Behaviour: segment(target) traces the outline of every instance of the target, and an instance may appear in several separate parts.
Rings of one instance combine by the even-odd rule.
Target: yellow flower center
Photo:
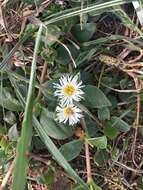
[[[64,113],[65,117],[70,117],[68,116],[74,115],[74,111],[72,107],[67,107],[65,108],[64,109]]]
[[[71,84],[68,84],[64,87],[63,91],[65,96],[72,96],[75,92],[76,91],[75,87]]]

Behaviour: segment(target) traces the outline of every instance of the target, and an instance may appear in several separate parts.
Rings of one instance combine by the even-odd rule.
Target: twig
[[[133,172],[140,174],[143,174],[143,170],[137,170],[128,166],[125,165],[119,162],[115,161],[114,164],[121,167]]]
[[[128,63],[134,63],[138,61],[143,57],[143,53],[141,51],[139,55],[140,56],[138,56],[133,59],[128,61]]]
[[[140,104],[141,100],[140,97],[141,87],[141,83],[140,79],[138,79],[136,75],[135,75],[131,72],[124,70],[127,74],[133,78],[137,92],[137,104],[136,113],[135,128],[135,133],[133,142],[131,151],[132,153],[132,159],[135,166],[138,167],[138,166],[135,160],[135,149],[137,137],[138,131],[138,129],[140,125],[139,122],[140,124],[140,114],[141,102]]]
[[[136,167],[137,165],[135,161],[135,149],[137,137],[138,131],[138,127],[140,126],[139,121],[140,123],[140,111],[141,105],[140,101],[141,103],[140,96],[141,87],[140,80],[138,79],[136,80],[135,81],[136,87],[139,91],[137,94],[137,106],[136,117],[135,130],[135,134],[133,143],[132,148],[132,156],[133,162],[135,165]]]
[[[14,159],[11,164],[8,170],[8,171],[2,181],[0,188],[0,190],[4,190],[8,181],[9,178],[12,173],[13,170],[15,165],[15,159]]]
[[[131,51],[132,50],[130,50],[126,48],[124,49],[123,50],[118,56],[119,59],[123,59],[127,57]]]
[[[92,179],[91,168],[90,155],[89,150],[89,146],[87,142],[85,140],[85,149],[86,163],[87,177],[87,182],[90,182]],[[87,130],[86,124],[84,118],[82,118],[80,123],[81,123],[83,129],[86,130]]]
[[[132,92],[136,93],[139,92],[135,89],[124,90],[113,88],[107,85],[102,82],[101,81],[102,86],[103,86],[113,91],[121,93],[134,93]]]

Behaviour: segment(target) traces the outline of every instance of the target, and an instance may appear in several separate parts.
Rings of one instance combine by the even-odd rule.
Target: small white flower
[[[81,100],[83,97],[81,96],[85,93],[80,89],[84,87],[84,85],[83,87],[81,80],[78,84],[78,78],[77,74],[76,76],[70,76],[66,75],[68,76],[62,76],[59,80],[59,84],[57,83],[54,84],[54,87],[56,90],[54,94],[54,95],[59,97],[61,105],[68,105],[73,103],[73,101],[77,101],[77,102]]]
[[[65,107],[61,106],[57,106],[56,110],[57,114],[57,120],[61,123],[63,122],[64,123],[68,122],[70,124],[68,125],[73,125],[79,122],[81,117],[82,117],[84,116],[80,113],[82,112],[80,109],[73,105],[69,105]]]

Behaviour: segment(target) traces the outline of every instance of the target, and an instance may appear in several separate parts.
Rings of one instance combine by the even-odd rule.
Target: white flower
[[[61,123],[63,122],[64,123],[68,122],[70,124],[68,125],[73,125],[79,122],[81,117],[82,117],[84,116],[80,113],[82,112],[80,109],[73,105],[69,105],[65,107],[61,106],[57,106],[56,110],[57,114],[57,120]]]
[[[73,101],[77,101],[77,102],[81,100],[83,97],[81,96],[85,93],[80,89],[84,87],[84,85],[83,87],[81,80],[78,84],[78,78],[77,74],[76,76],[70,76],[66,75],[68,76],[62,76],[59,80],[59,85],[58,83],[54,84],[54,87],[56,90],[54,94],[54,95],[59,97],[61,105],[68,105],[73,103]]]

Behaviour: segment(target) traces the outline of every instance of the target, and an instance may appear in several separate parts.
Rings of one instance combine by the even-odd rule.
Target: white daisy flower
[[[80,89],[84,87],[84,85],[83,87],[81,80],[78,84],[78,78],[77,74],[76,76],[70,76],[66,75],[68,76],[62,76],[59,80],[59,85],[58,83],[54,84],[54,87],[56,90],[54,94],[54,95],[59,97],[61,105],[68,105],[73,103],[73,101],[77,101],[77,102],[81,100],[83,97],[81,96],[85,93]]]
[[[57,114],[57,120],[61,123],[63,122],[64,123],[68,122],[70,124],[68,125],[73,125],[79,122],[81,117],[82,117],[84,116],[80,113],[82,112],[80,109],[73,105],[69,105],[65,107],[61,106],[57,106],[56,110]]]

